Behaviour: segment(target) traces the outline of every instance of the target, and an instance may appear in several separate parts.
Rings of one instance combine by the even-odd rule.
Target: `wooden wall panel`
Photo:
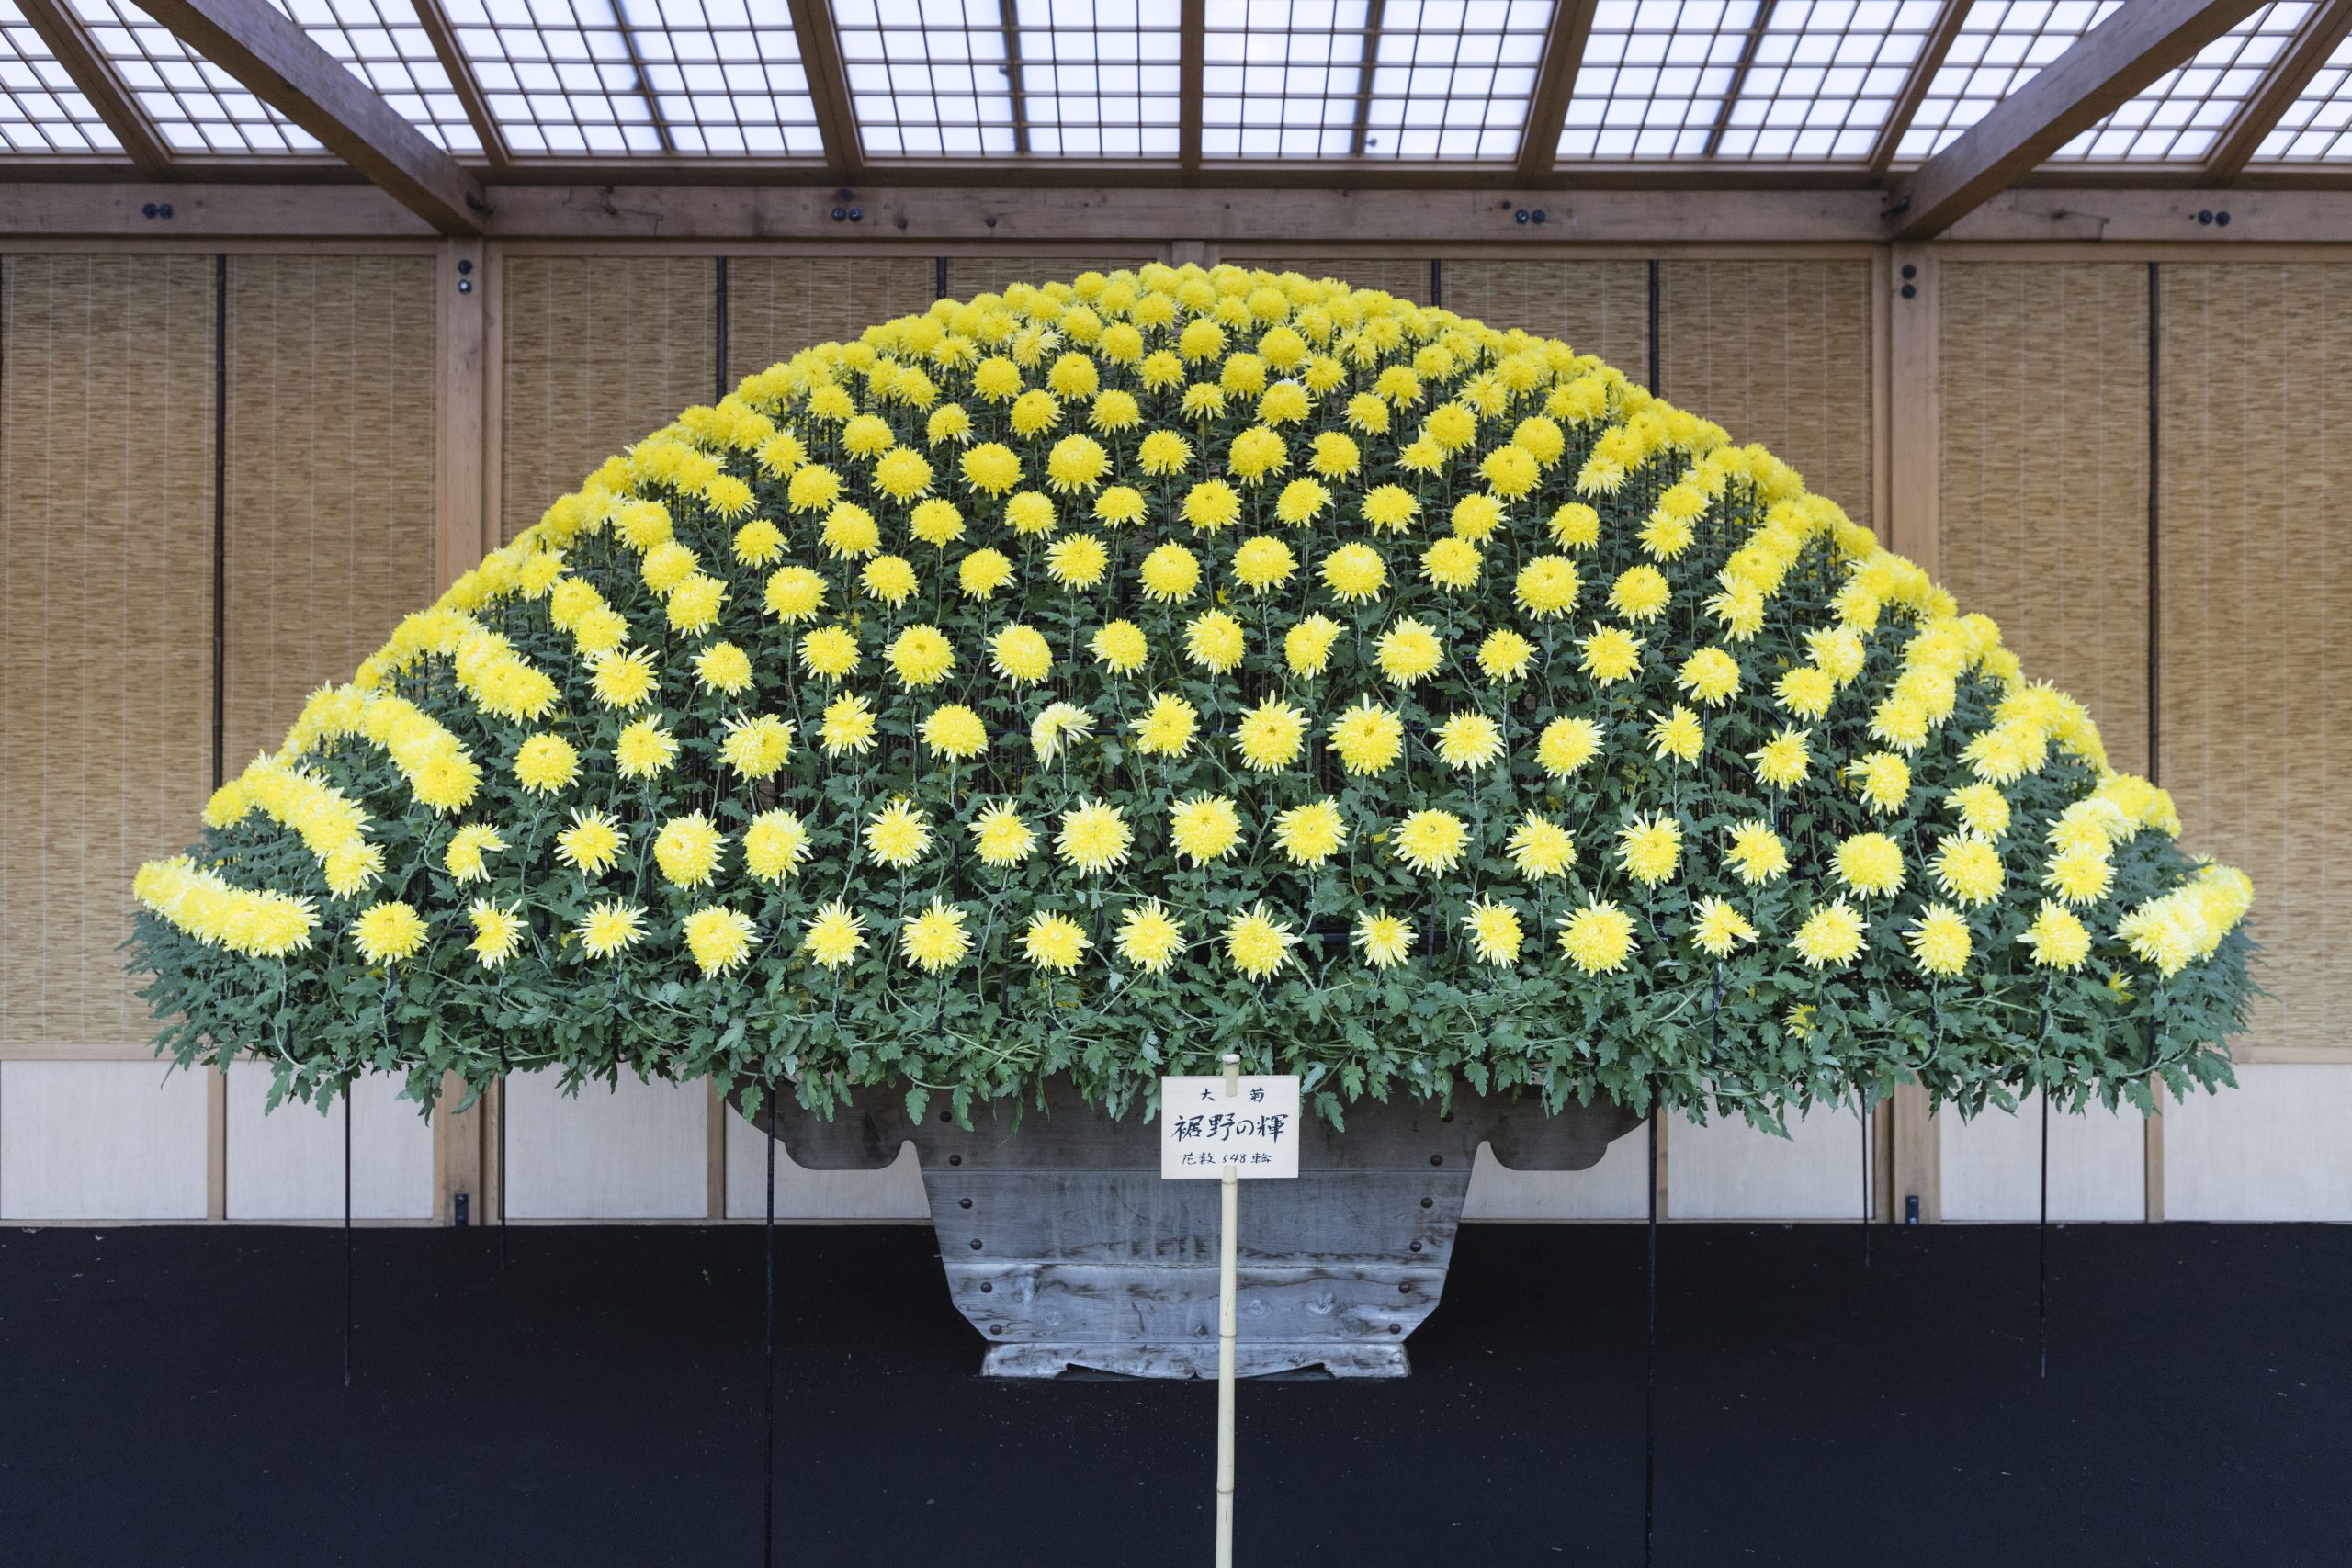
[[[2014,1113],[1990,1110],[1969,1121],[1949,1114],[1941,1118],[1939,1130],[1941,1218],[1958,1222],[2030,1223],[2040,1214],[2041,1099],[2033,1095]],[[2097,1107],[2079,1116],[2058,1111],[2050,1117],[2050,1218],[2066,1223],[2134,1221],[2144,1219],[2144,1119],[2134,1110],[2115,1114]]]
[[[869,326],[927,310],[937,297],[937,263],[929,256],[733,258],[727,263],[728,382],[729,386],[820,342],[852,342]]]
[[[2030,677],[2051,681],[2090,706],[2116,767],[2141,773],[2148,761],[2147,268],[2131,264],[1940,263],[1940,451],[1939,578],[1965,610],[1992,615]]]
[[[154,1026],[123,975],[118,946],[130,931],[131,877],[141,861],[184,847],[193,837],[212,777],[215,262],[208,256],[52,255],[0,258],[0,1043],[124,1043],[151,1037]]]
[[[2352,1068],[2342,1065],[2264,1063],[2238,1065],[2239,1089],[2166,1104],[2163,1149],[2165,1216],[2167,1221],[2278,1222],[2295,1221],[2352,1222],[2352,1161],[2345,1156],[2344,1128],[2352,1117]]]
[[[775,1211],[778,1220],[864,1223],[928,1221],[930,1212],[918,1161],[911,1148],[902,1146],[896,1163],[879,1171],[817,1170],[797,1165],[780,1149],[775,1167]],[[765,1213],[761,1190],[765,1174],[766,1140],[740,1115],[730,1110],[726,1113],[725,1156],[726,1217],[760,1220]]]
[[[2352,878],[2342,863],[2352,837],[2352,556],[2344,540],[2352,479],[2352,265],[2164,265],[2159,279],[2160,366],[2159,716],[2157,776],[2178,801],[2188,844],[2248,872],[2257,889],[2249,929],[2265,948],[2256,975],[2271,997],[2256,1001],[2252,1042],[2268,1047],[2346,1046],[2352,1032]]]
[[[1853,1107],[1841,1110],[1818,1107],[1801,1117],[1791,1115],[1788,1139],[1755,1130],[1737,1119],[1716,1118],[1703,1126],[1674,1114],[1668,1122],[1669,1213],[1676,1220],[1801,1219],[1860,1221],[1865,1201],[1862,1128]]]
[[[1636,260],[1448,260],[1442,264],[1443,307],[1501,330],[1520,329],[1565,341],[1577,352],[1595,354],[1636,382],[1645,381],[1649,373],[1649,264]]]
[[[208,1213],[208,1074],[171,1071],[161,1062],[0,1061],[0,1217],[10,1221],[107,1222],[135,1220],[201,1220]]]
[[[339,1101],[322,1113],[314,1104],[290,1100],[273,1112],[265,1112],[272,1076],[266,1065],[235,1066],[228,1073],[226,1131],[226,1219],[236,1221],[340,1219],[343,1213],[345,1111]],[[401,1080],[375,1074],[360,1081],[351,1100],[352,1204],[355,1219],[430,1220],[434,1213],[433,1134],[415,1102],[399,1098]]]
[[[275,750],[308,694],[322,683],[344,682],[402,617],[434,598],[435,332],[434,265],[430,258],[271,255],[231,257],[229,288],[225,649],[226,760],[232,773],[260,750]]]
[[[564,1094],[558,1072],[543,1071],[509,1078],[506,1096],[507,1213],[515,1220],[591,1220],[703,1218],[707,1214],[710,1096],[707,1084],[648,1084],[624,1075],[616,1089],[594,1081],[582,1086],[577,1097]]]
[[[1134,270],[1161,258],[1162,247],[1156,243],[1140,245],[1125,254],[1016,255],[1001,254],[967,255],[949,258],[947,297],[964,301],[982,293],[998,293],[1017,283],[1042,285],[1056,281],[1069,281],[1084,271]]]
[[[1868,260],[1673,261],[1662,264],[1659,283],[1660,393],[1673,403],[1724,426],[1737,443],[1761,443],[1802,473],[1810,490],[1836,501],[1856,522],[1872,523],[1873,458],[1873,367],[1871,269]],[[1639,364],[1619,367],[1639,379]]]
[[[500,504],[503,538],[511,539],[607,457],[669,423],[685,407],[712,402],[718,394],[716,267],[711,257],[521,257],[503,260]]]

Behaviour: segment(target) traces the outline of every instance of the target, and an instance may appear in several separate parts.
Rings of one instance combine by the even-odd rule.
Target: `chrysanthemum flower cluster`
[[[2025,675],[2000,637],[1775,459],[1563,344],[1296,275],[1156,266],[953,302],[797,355],[613,458],[393,637],[212,800],[198,851],[141,871],[140,953],[185,1050],[263,1030],[297,1078],[390,1057],[482,1080],[515,1058],[723,1077],[944,1080],[967,1099],[1067,1071],[1119,1102],[1167,1062],[1240,1032],[1335,1090],[1507,1085],[1762,1109],[1917,1077],[1972,1103],[2040,1075],[2113,1092],[2150,1072],[2199,1075],[2244,1006],[2245,878],[2182,855],[2171,801],[2149,782],[2115,772],[2083,706]]]

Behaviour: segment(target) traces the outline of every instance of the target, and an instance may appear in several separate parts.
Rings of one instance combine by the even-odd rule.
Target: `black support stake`
[[[765,1291],[764,1355],[765,1359],[763,1562],[766,1568],[773,1568],[775,1559],[775,1200],[776,1114],[772,1083],[767,1096],[770,1122],[766,1143],[766,1178],[764,1201]]]
[[[1862,1244],[1862,1260],[1866,1269],[1871,1266],[1871,1234],[1873,1142],[1871,1119],[1867,1098],[1858,1087],[1858,1100],[1861,1135],[1861,1179],[1860,1226]]]
[[[211,569],[212,603],[211,739],[212,786],[217,790],[225,783],[226,506],[225,493],[228,412],[228,349],[229,259],[225,254],[215,256],[215,387]]]
[[[715,399],[723,400],[728,392],[729,322],[728,261],[724,254],[715,257],[715,348],[716,352]]]
[[[1654,1104],[1647,1129],[1648,1192],[1646,1235],[1646,1326],[1644,1484],[1644,1562],[1646,1566],[1654,1561],[1657,1343],[1657,1264],[1658,1108]]]
[[[1647,310],[1648,389],[1654,398],[1662,396],[1661,378],[1661,265],[1657,259],[1647,262]]]
[[[2046,1083],[2041,1086],[2040,1141],[2040,1209],[2037,1227],[2038,1266],[2037,1336],[2038,1341],[2038,1375],[2046,1381],[2048,1359],[2048,1266],[2049,1209],[2049,1089]]]
[[[1442,259],[1432,258],[1430,264],[1429,303],[1431,308],[1440,308],[1442,303]]]
[[[356,1083],[346,1086],[344,1096],[343,1228],[345,1303],[343,1348],[343,1383],[347,1390],[352,1384],[352,1346],[354,1313],[352,1201],[353,1179],[352,1094]]]
[[[500,1081],[496,1136],[497,1179],[499,1199],[498,1214],[501,1273],[504,1273],[508,1263],[508,1228],[509,1201],[507,1168],[507,1126],[511,1077],[503,1076]]]
[[[944,299],[949,298],[949,260],[944,254],[934,258],[935,299]]]

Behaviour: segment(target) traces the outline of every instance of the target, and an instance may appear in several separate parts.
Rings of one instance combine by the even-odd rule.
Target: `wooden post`
[[[1221,1172],[1221,1202],[1218,1407],[1216,1568],[1231,1568],[1233,1558],[1236,1428],[1235,1415],[1235,1346],[1237,1327],[1238,1243],[1238,1168],[1227,1163]],[[1238,1098],[1239,1057],[1234,1053],[1222,1056],[1226,1098]]]

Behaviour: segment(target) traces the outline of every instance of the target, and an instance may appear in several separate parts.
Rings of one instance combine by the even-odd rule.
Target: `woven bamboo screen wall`
[[[322,683],[345,681],[403,615],[433,599],[435,338],[433,263],[426,257],[231,257],[228,321],[224,704],[227,766],[232,771],[260,750],[276,748],[308,693]]]
[[[1126,254],[1054,254],[1024,256],[994,255],[959,256],[948,259],[946,296],[961,300],[984,293],[998,293],[1016,283],[1040,284],[1072,279],[1081,272],[1134,269],[1162,256],[1159,244],[1139,245]]]
[[[1871,267],[1866,260],[1800,260],[1784,261],[1668,261],[1659,268],[1660,389],[1667,400],[1723,425],[1738,443],[1762,443],[1803,474],[1810,489],[1838,502],[1856,522],[1872,523],[1873,442]],[[1639,363],[1619,367],[1638,379]]]
[[[140,861],[182,846],[212,784],[215,264],[212,257],[37,255],[0,259],[0,346],[6,350],[0,429],[0,1043],[123,1043],[149,1038],[153,1026],[122,975],[117,946],[129,932],[130,877]]]
[[[727,283],[727,385],[730,385],[817,343],[854,340],[869,326],[929,309],[937,295],[936,261],[927,256],[742,258],[729,260]]]
[[[2147,268],[2131,264],[1975,264],[1942,262],[1939,346],[1941,421],[1939,577],[1965,608],[1993,615],[2030,673],[2078,696],[2092,709],[2116,767],[2144,771],[2148,721]]]
[[[716,267],[709,257],[515,257],[504,263],[501,488],[502,537],[511,538],[607,457],[670,423],[686,406],[711,402],[717,394]]]
[[[1502,330],[1520,329],[1564,341],[1579,352],[1595,354],[1635,381],[1646,381],[1649,372],[1649,265],[1640,261],[1446,261],[1442,264],[1442,304],[1447,309]]]
[[[2258,890],[2250,930],[2263,947],[2255,1042],[2269,1047],[2341,1047],[2347,1043],[2346,990],[2352,969],[2352,887],[2339,867],[2352,828],[2352,556],[2344,544],[2346,496],[2352,496],[2352,265],[2164,265],[2160,279],[2159,780],[2176,795],[2188,838],[2202,851],[2247,870]]]

